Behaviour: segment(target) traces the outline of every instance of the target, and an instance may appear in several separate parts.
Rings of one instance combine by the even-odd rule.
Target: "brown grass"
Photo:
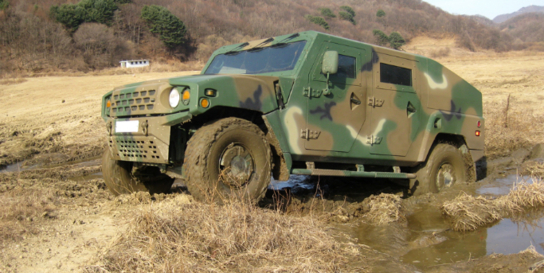
[[[544,162],[539,162],[534,161],[530,162],[527,162],[523,171],[524,173],[525,174],[536,177],[543,178],[544,176]]]
[[[453,229],[457,231],[470,231],[475,230],[479,227],[488,225],[496,222],[506,217],[513,216],[533,208],[538,208],[544,206],[544,182],[541,180],[533,179],[533,183],[521,182],[515,185],[508,195],[493,199],[489,199],[482,196],[474,197],[463,192],[458,197],[453,200],[445,202],[441,209],[446,217],[450,220]]]
[[[493,223],[503,218],[502,212],[500,211],[498,206],[495,204],[494,200],[490,200],[483,197],[482,196],[476,197],[471,196],[463,192],[456,198],[454,200],[445,202],[442,208],[443,213],[448,217],[449,217],[452,223],[452,228],[457,231],[469,231],[477,229],[478,227]]]
[[[355,246],[341,244],[329,235],[321,223],[309,217],[300,218],[284,215],[278,211],[265,210],[239,202],[231,202],[221,206],[210,204],[179,202],[173,202],[158,209],[151,207],[140,212],[131,223],[127,231],[120,236],[104,253],[100,260],[101,265],[88,267],[87,271],[163,272],[332,272],[345,271],[346,262],[360,254]]]
[[[368,198],[364,202],[368,207],[368,211],[364,214],[362,218],[365,222],[377,225],[384,225],[389,224],[395,222],[405,222],[406,220],[403,207],[402,206],[401,197],[396,195],[390,194],[382,194],[378,195],[374,195]]]
[[[486,103],[485,107],[486,129],[486,154],[490,159],[508,155],[512,152],[522,147],[529,148],[542,141],[542,134],[539,127],[534,125],[544,123],[544,117],[530,108],[523,108],[519,107],[519,102],[513,102],[508,100],[508,96],[501,102]],[[518,104],[516,108],[512,109],[512,103]]]
[[[23,82],[27,81],[26,79],[22,78],[6,78],[8,79],[4,79],[0,80],[0,85],[7,85],[23,83]]]

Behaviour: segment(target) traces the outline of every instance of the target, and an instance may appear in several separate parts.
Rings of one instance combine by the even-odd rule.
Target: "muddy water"
[[[36,169],[39,166],[37,165],[24,166],[24,162],[19,162],[17,163],[11,164],[4,167],[0,169],[0,173],[21,172],[20,171]]]
[[[82,167],[86,167],[97,166],[101,165],[101,158],[96,157],[89,159],[89,158],[81,160],[74,161],[55,164],[38,163],[30,165],[30,164],[27,165],[25,161],[12,164],[8,165],[4,167],[0,168],[0,173],[6,173],[17,172],[36,169],[49,169],[57,167],[70,166],[75,168]]]
[[[519,176],[514,174],[506,177],[497,179],[492,183],[481,187],[477,189],[476,193],[480,195],[495,195],[495,196],[508,194],[514,185],[521,182],[532,184],[534,180],[528,176]]]
[[[6,173],[13,172],[17,172],[22,170],[22,162],[18,162],[20,163],[17,163],[5,166],[5,167],[0,168],[0,173]]]
[[[436,205],[422,203],[417,205],[412,214],[408,215],[406,224],[396,224],[385,226],[375,226],[362,223],[357,224],[351,231],[360,243],[396,257],[400,257],[402,262],[412,264],[422,270],[437,265],[445,264],[477,258],[494,253],[507,254],[518,253],[533,245],[539,253],[544,254],[544,213],[536,211],[520,216],[520,219],[504,219],[493,226],[480,228],[473,232],[456,232],[452,230]],[[476,189],[476,194],[487,195],[503,195],[508,193],[515,183],[522,181],[532,183],[531,178],[512,175],[507,177],[498,179]]]

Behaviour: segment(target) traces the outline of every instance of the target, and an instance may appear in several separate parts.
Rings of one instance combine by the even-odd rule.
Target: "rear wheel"
[[[111,192],[116,195],[130,193],[138,191],[147,191],[152,194],[157,193],[164,193],[170,191],[172,185],[174,180],[166,175],[161,173],[157,168],[150,168],[139,170],[133,176],[131,173],[133,162],[120,161],[112,159],[110,151],[106,150],[102,159],[102,171],[104,180],[106,185]]]
[[[427,160],[424,166],[417,171],[417,178],[412,180],[410,184],[412,193],[417,195],[429,192],[436,193],[459,182],[466,182],[469,177],[469,167],[465,162],[465,160],[459,149],[452,145],[440,143],[435,146]]]
[[[221,202],[230,198],[242,198],[254,203],[258,202],[264,195],[271,178],[271,152],[263,133],[256,125],[246,120],[235,118],[225,118],[204,126],[197,130],[188,142],[184,164],[187,176],[186,183],[188,190],[197,200],[206,201]]]

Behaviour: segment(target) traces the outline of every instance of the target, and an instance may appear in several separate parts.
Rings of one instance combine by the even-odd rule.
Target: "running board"
[[[341,170],[325,169],[293,169],[292,172],[294,174],[306,175],[323,176],[337,176],[354,177],[377,178],[403,179],[414,179],[418,176],[416,174],[408,173],[386,172],[376,172],[354,171]]]

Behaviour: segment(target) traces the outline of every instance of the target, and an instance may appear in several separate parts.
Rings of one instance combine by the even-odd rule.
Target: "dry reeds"
[[[523,172],[523,173],[534,177],[538,177],[540,178],[544,177],[544,164],[543,162],[539,162],[533,161],[531,162],[527,162],[523,165],[525,165]]]
[[[277,211],[264,210],[239,201],[232,201],[220,206],[214,204],[186,203],[181,204],[174,202],[161,208],[150,208],[139,213],[131,223],[126,233],[122,234],[101,258],[102,266],[88,267],[88,272],[100,268],[108,271],[143,272],[308,272],[332,272],[341,271],[348,259],[359,255],[357,248],[343,246],[326,233],[320,223],[309,217],[298,218],[284,215]]]
[[[373,196],[369,197],[365,202],[368,207],[368,211],[363,215],[363,221],[367,222],[371,224],[379,225],[383,225],[395,222],[402,222],[406,221],[405,215],[403,209],[401,205],[401,197],[396,195],[390,194],[379,194],[381,195]]]
[[[490,200],[480,196],[476,197],[471,196],[463,192],[458,197],[451,201],[445,202],[442,208],[444,214],[451,219],[453,229],[457,231],[469,231],[477,229],[477,228],[497,221],[502,219],[503,215],[499,208],[495,203],[494,200]]]
[[[494,159],[503,156],[507,156],[517,149],[524,147],[528,148],[544,141],[540,129],[536,124],[541,124],[544,120],[542,116],[535,113],[534,109],[527,107],[520,108],[521,103],[517,102],[518,99],[509,94],[502,103],[497,102],[484,104],[486,123],[486,136],[485,141],[487,159]]]
[[[490,199],[480,196],[476,197],[463,193],[453,200],[445,202],[441,209],[445,215],[449,218],[453,229],[457,231],[471,231],[476,229],[481,226],[485,226],[496,222],[504,218],[527,210],[532,208],[544,206],[544,181],[533,179],[533,183],[522,182],[515,185],[508,195],[494,199]]]

